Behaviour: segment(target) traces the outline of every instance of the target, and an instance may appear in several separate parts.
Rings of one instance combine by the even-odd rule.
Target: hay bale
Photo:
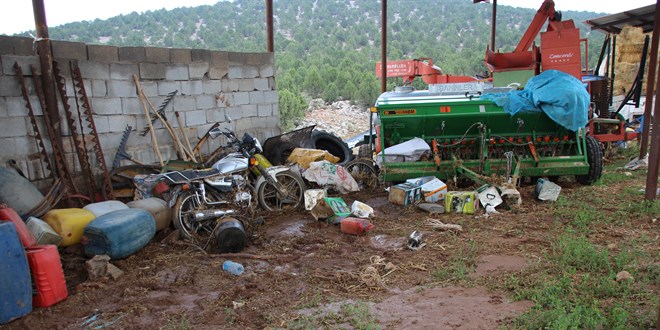
[[[615,75],[613,95],[625,95],[632,86],[638,72],[644,45],[645,35],[642,29],[637,27],[626,26],[617,37]],[[645,80],[642,87],[645,92]]]

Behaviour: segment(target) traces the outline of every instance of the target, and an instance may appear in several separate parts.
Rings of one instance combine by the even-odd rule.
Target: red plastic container
[[[31,271],[35,288],[35,292],[33,295],[33,307],[48,307],[62,301],[67,298],[68,294],[65,280],[59,253],[55,245],[42,245],[28,248],[26,252],[28,261]]]
[[[15,226],[22,244],[26,248],[38,245],[36,239],[34,236],[29,230],[26,224],[16,212],[5,204],[0,204],[0,222],[1,220],[13,222]]]
[[[358,235],[358,236],[366,234],[367,231],[371,230],[374,226],[369,220],[365,219],[355,218],[351,217],[347,217],[342,220],[340,224],[341,231],[347,234]]]

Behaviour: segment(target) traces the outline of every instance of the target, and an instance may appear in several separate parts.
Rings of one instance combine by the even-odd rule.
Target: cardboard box
[[[422,185],[421,186],[422,193],[426,202],[433,203],[437,202],[444,199],[447,192],[447,185],[439,179],[435,178],[434,179]]]
[[[478,208],[479,202],[477,195],[475,191],[464,192],[456,191],[448,191],[445,197],[445,212],[450,213],[455,213],[474,214]]]
[[[390,187],[389,197],[389,201],[394,204],[405,206],[411,205],[420,200],[422,196],[421,186],[409,183],[402,183]]]

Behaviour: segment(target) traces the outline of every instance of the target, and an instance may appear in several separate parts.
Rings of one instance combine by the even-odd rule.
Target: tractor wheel
[[[345,142],[335,135],[324,131],[320,131],[314,130],[311,137],[311,147],[315,149],[324,150],[337,157],[339,157],[339,162],[336,164],[339,165],[344,166],[353,159],[353,155],[351,150]]]
[[[577,181],[584,185],[590,185],[599,179],[601,176],[603,168],[603,155],[602,150],[599,143],[595,138],[591,136],[586,136],[586,150],[587,158],[589,165],[589,172],[586,174],[577,176]]]

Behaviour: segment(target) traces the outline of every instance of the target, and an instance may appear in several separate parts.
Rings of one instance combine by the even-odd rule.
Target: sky
[[[43,0],[46,12],[47,26],[52,27],[71,22],[86,20],[105,19],[122,14],[129,14],[134,11],[139,13],[150,10],[169,9],[180,7],[192,7],[202,5],[211,5],[216,3],[220,0]],[[35,29],[34,18],[32,8],[32,1],[26,0],[2,0],[3,10],[0,11],[0,33],[9,35]],[[615,13],[657,3],[655,0],[555,0],[555,9],[560,10],[570,10],[591,11],[609,13]],[[538,9],[543,2],[540,0],[498,0],[498,5],[507,5],[511,6]],[[11,5],[6,4],[11,1]]]

